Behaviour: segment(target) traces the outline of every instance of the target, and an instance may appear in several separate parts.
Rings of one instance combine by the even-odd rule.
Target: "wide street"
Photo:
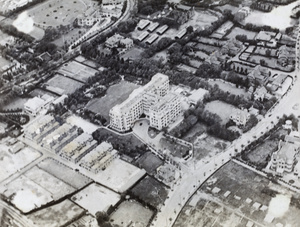
[[[157,214],[152,223],[151,226],[158,227],[171,227],[182,209],[189,199],[201,185],[208,178],[225,163],[229,161],[236,152],[241,152],[242,148],[267,132],[275,125],[284,114],[288,115],[293,114],[297,117],[300,115],[300,108],[297,108],[300,102],[300,80],[295,79],[293,86],[291,88],[282,98],[275,107],[270,110],[265,116],[256,126],[236,140],[222,153],[219,154],[206,164],[199,165],[195,168],[184,172],[181,179],[177,183],[171,190],[167,199]]]

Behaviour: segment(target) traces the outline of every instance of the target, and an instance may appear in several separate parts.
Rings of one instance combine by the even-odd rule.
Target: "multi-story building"
[[[40,138],[47,135],[56,129],[59,125],[56,121],[53,116],[47,115],[45,115],[38,118],[33,122],[24,128],[24,137],[30,140],[32,140],[38,143],[39,143]]]
[[[149,111],[150,125],[151,126],[159,130],[163,128],[168,126],[172,120],[173,120],[180,115],[182,109],[179,97],[173,93],[169,93],[165,96],[158,102],[155,105],[151,106]]]
[[[107,154],[113,150],[113,148],[111,144],[106,142],[103,142],[95,148],[89,153],[85,156],[83,157],[79,165],[89,171],[96,173],[95,169],[98,169],[94,166],[97,166],[97,162],[98,164]]]
[[[162,98],[169,93],[169,78],[165,74],[158,73],[153,76],[150,82],[144,86],[137,89],[133,91],[130,95],[127,100],[120,104],[113,107],[110,111],[110,126],[114,129],[118,131],[123,132],[129,130],[133,125],[136,120],[144,113],[149,119],[150,115],[150,109],[159,103],[161,108],[157,108],[151,112],[157,112],[157,113],[161,111],[166,112],[165,108],[171,108],[168,110],[169,116],[177,116],[181,111],[181,105],[177,105],[178,101],[175,97],[174,99],[174,94],[169,96],[165,99]],[[169,105],[163,105],[163,103],[169,101],[176,102]],[[168,118],[164,118],[169,124],[172,119]],[[156,122],[152,127],[156,127]],[[154,118],[158,120],[160,118]],[[151,124],[151,118],[150,120],[150,126]],[[167,123],[163,123],[164,126]],[[160,121],[159,125],[162,123]]]
[[[72,141],[62,148],[60,155],[60,156],[69,161],[71,161],[74,163],[76,163],[92,150],[97,146],[97,141],[93,140],[93,138],[91,135],[84,133],[83,133],[77,137]]]

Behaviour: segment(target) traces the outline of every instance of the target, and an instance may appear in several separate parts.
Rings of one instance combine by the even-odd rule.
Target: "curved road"
[[[295,79],[293,86],[291,88],[281,99],[275,107],[268,112],[265,116],[256,126],[236,140],[223,152],[214,157],[214,159],[207,163],[201,163],[196,167],[191,167],[189,170],[182,173],[183,178],[178,181],[171,190],[167,199],[164,204],[158,212],[151,225],[157,227],[171,227],[174,223],[178,215],[188,200],[202,184],[208,178],[218,169],[224,164],[230,160],[232,156],[236,153],[235,148],[239,153],[244,146],[250,143],[264,134],[278,122],[280,117],[284,115],[294,114],[296,117],[300,115],[300,107],[298,108],[300,101],[300,80]],[[299,74],[299,71],[290,74],[295,78],[296,73]]]

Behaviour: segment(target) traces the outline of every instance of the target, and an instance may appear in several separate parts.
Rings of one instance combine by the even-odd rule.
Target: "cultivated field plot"
[[[167,198],[168,192],[166,188],[163,184],[151,177],[148,176],[141,181],[131,190],[133,194],[139,198],[141,200],[151,205],[156,208],[159,208]]]
[[[206,110],[213,113],[217,114],[222,119],[222,123],[225,124],[229,121],[230,117],[230,115],[234,112],[232,111],[239,110],[234,106],[223,102],[216,100],[218,101],[213,101],[206,104],[205,109]]]
[[[103,116],[107,119],[109,119],[109,110],[116,105],[121,103],[127,99],[133,90],[141,86],[125,81],[121,81],[120,83],[113,85],[110,87],[108,89],[105,96],[101,98],[97,98],[90,101],[86,106],[87,109],[93,112],[98,113]]]
[[[208,81],[210,85],[215,86],[213,85],[218,85],[220,89],[226,92],[228,92],[235,95],[244,96],[246,98],[250,98],[251,95],[246,91],[244,89],[238,88],[233,84],[226,83],[218,80],[214,81],[215,80],[210,80]]]
[[[242,35],[240,34],[246,35],[248,39],[254,39],[255,37],[255,36],[259,33],[250,31],[237,27],[236,27],[232,29],[230,33],[226,36],[227,38],[231,39],[236,37],[236,35]]]
[[[86,185],[93,181],[92,180],[85,176],[79,173],[67,166],[54,159],[50,158],[48,158],[39,163],[38,166],[39,167],[47,172],[52,175],[66,183],[77,189],[83,188]]]
[[[67,47],[73,42],[78,39],[83,35],[81,34],[84,34],[90,29],[81,27],[79,28],[72,28],[72,30],[68,30],[67,33],[61,36],[57,39],[56,39],[52,42],[59,47]]]
[[[84,83],[87,82],[88,78],[94,76],[97,71],[97,70],[94,69],[90,67],[84,65],[78,62],[74,61],[70,61],[66,63],[59,68],[58,72],[64,75],[65,76],[78,80]]]
[[[11,154],[8,150],[9,147],[3,144],[0,144],[0,182],[2,181],[14,173],[20,170],[29,164],[36,159],[42,155],[37,151],[32,149],[33,148],[26,147],[17,153],[15,154]]]
[[[5,185],[5,190],[1,192],[7,198],[11,199],[12,204],[13,204],[19,209],[23,212],[26,213],[42,206],[54,200],[57,200],[75,191],[75,188],[67,184],[41,169],[36,166],[21,175],[21,176]]]
[[[125,201],[121,203],[117,210],[111,215],[110,219],[111,219],[113,224],[116,224],[120,226],[128,226],[133,224],[134,226],[145,227],[147,226],[154,212],[144,207],[140,204],[133,200],[129,200],[131,201]]]
[[[268,227],[281,226],[297,226],[300,220],[299,199],[299,195],[290,191],[282,186],[274,183],[252,171],[233,162],[230,162],[222,168],[203,184],[197,193],[191,199],[183,209],[174,227],[185,226],[191,227],[194,226],[220,226],[231,227],[254,226],[264,226]]]
[[[67,4],[62,0],[49,0],[45,2],[37,5],[28,10],[29,16],[33,18],[35,24],[44,28],[47,28],[48,26],[57,27],[61,25],[67,25],[73,22],[78,15],[84,13],[88,7],[94,1],[86,0],[75,0]]]
[[[59,89],[63,90],[64,94],[70,94],[74,92],[75,92],[75,90],[83,86],[84,84],[80,82],[74,80],[67,77],[66,77],[56,74],[55,76],[46,82],[46,85],[48,85],[55,88],[59,88]],[[67,85],[69,86],[66,86]]]
[[[147,152],[138,159],[137,162],[141,168],[144,168],[147,172],[149,174],[154,174],[157,168],[163,164],[163,161],[151,152]]]
[[[82,209],[82,208],[70,201],[70,200],[67,199],[59,203],[27,215],[27,219],[28,218],[34,222],[36,226],[41,227],[51,227],[64,226],[72,220],[76,219],[80,216],[86,211]]]
[[[90,214],[95,215],[98,211],[102,212],[106,212],[110,206],[114,206],[120,199],[120,195],[104,187],[94,183],[90,185],[81,191],[74,195],[71,199],[73,201],[88,211]]]
[[[98,173],[98,174],[94,175],[93,179],[97,182],[109,188],[113,189],[113,190],[121,193],[125,191],[132,186],[141,178],[146,174],[145,170],[141,169],[138,168],[124,161],[119,159],[116,159],[112,161],[112,162],[105,170]],[[92,174],[89,175],[92,176]]]

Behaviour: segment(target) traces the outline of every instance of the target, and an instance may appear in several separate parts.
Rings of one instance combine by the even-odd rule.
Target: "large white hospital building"
[[[113,107],[110,111],[110,126],[114,129],[118,131],[123,132],[129,130],[133,125],[136,120],[143,114],[144,114],[149,118],[151,126],[160,130],[164,127],[167,127],[173,119],[177,117],[182,111],[180,101],[176,94],[169,93],[169,78],[165,74],[158,73],[153,76],[150,82],[144,86],[137,89],[133,91],[130,95],[124,102]]]

